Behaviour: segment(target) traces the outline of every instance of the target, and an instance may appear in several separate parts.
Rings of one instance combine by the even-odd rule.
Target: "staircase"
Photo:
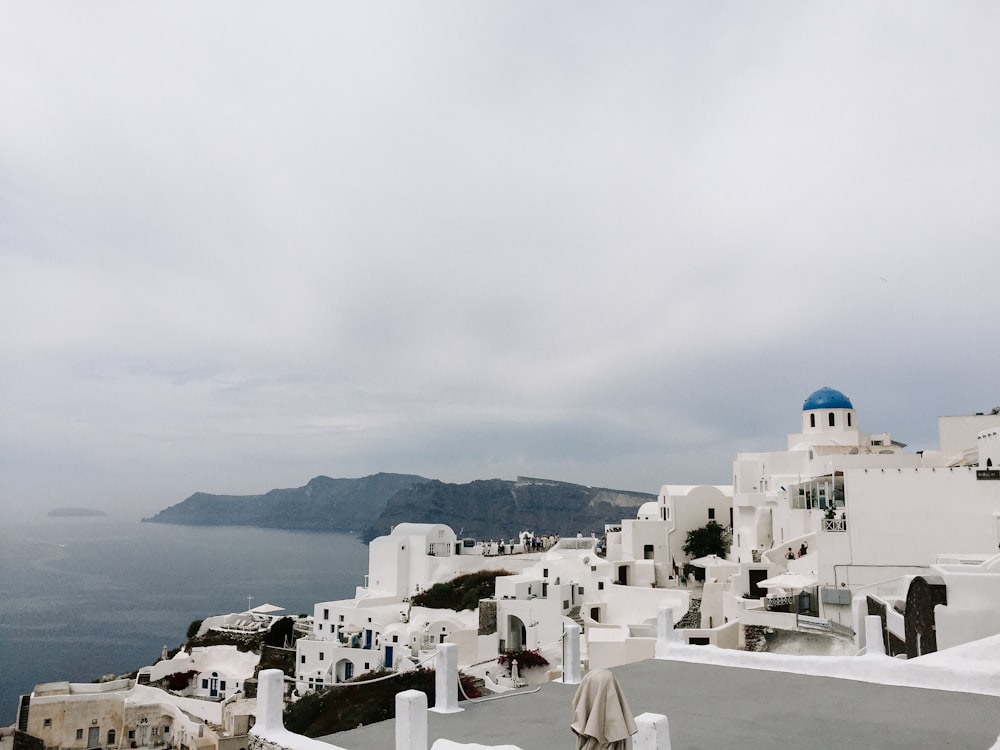
[[[29,712],[30,694],[20,696],[17,727],[19,731],[27,732]]]
[[[567,616],[579,625],[581,630],[581,636],[585,631],[585,625],[582,617],[580,613],[581,609],[580,605],[575,605],[567,614]]]
[[[487,688],[484,680],[480,677],[463,672],[460,676],[460,691],[465,698],[472,699],[479,697],[483,697],[491,694],[491,691]],[[478,692],[478,696],[471,690],[468,688],[472,688]]]
[[[700,609],[701,599],[692,598],[689,599],[689,609],[685,615],[678,621],[675,627],[679,629],[691,628],[696,629],[701,627],[701,620]]]

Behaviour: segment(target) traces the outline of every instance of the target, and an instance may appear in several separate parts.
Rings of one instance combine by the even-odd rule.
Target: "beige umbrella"
[[[588,672],[582,680],[573,698],[573,716],[571,728],[576,737],[576,750],[626,750],[627,738],[637,732],[635,722],[620,685],[612,673],[604,668]]]

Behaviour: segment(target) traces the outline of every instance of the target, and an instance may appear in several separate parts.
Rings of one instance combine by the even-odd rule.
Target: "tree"
[[[686,555],[692,558],[698,558],[712,554],[724,557],[727,551],[727,545],[725,537],[725,528],[712,519],[704,526],[688,532],[682,549]]]

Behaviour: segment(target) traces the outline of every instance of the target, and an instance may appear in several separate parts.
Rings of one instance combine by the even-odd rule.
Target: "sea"
[[[368,566],[368,547],[350,534],[282,531],[244,527],[194,527],[100,517],[50,518],[35,522],[6,524],[0,531],[0,727],[15,723],[19,695],[30,692],[35,684],[52,681],[90,682],[106,674],[122,674],[156,662],[164,645],[173,648],[183,643],[190,622],[215,614],[238,612],[267,603],[282,607],[285,615],[312,614],[314,602],[354,597],[354,587],[362,585]]]

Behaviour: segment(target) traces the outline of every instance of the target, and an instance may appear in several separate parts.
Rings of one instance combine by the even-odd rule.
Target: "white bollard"
[[[395,750],[428,750],[428,720],[427,716],[428,704],[426,693],[415,690],[406,690],[397,694],[395,698]]]
[[[654,653],[655,658],[662,659],[667,657],[670,646],[676,643],[677,635],[674,628],[673,613],[673,609],[669,607],[663,607],[658,609],[657,620],[657,638]]]
[[[464,711],[458,705],[458,660],[457,645],[453,643],[446,643],[437,645],[437,653],[435,659],[435,706],[431,710],[437,713],[454,713]]]
[[[632,750],[670,750],[671,746],[669,733],[668,718],[664,714],[644,713],[635,717],[637,732],[632,739]]]
[[[882,619],[877,615],[867,615],[865,618],[865,630],[866,656],[885,656],[886,654],[882,626]]]
[[[259,732],[283,730],[283,707],[284,675],[281,670],[273,669],[260,671],[258,678],[258,686],[256,720],[254,728]]]
[[[579,684],[582,678],[581,671],[580,646],[580,626],[576,623],[572,622],[565,625],[563,647],[563,671],[562,682],[568,684]]]

